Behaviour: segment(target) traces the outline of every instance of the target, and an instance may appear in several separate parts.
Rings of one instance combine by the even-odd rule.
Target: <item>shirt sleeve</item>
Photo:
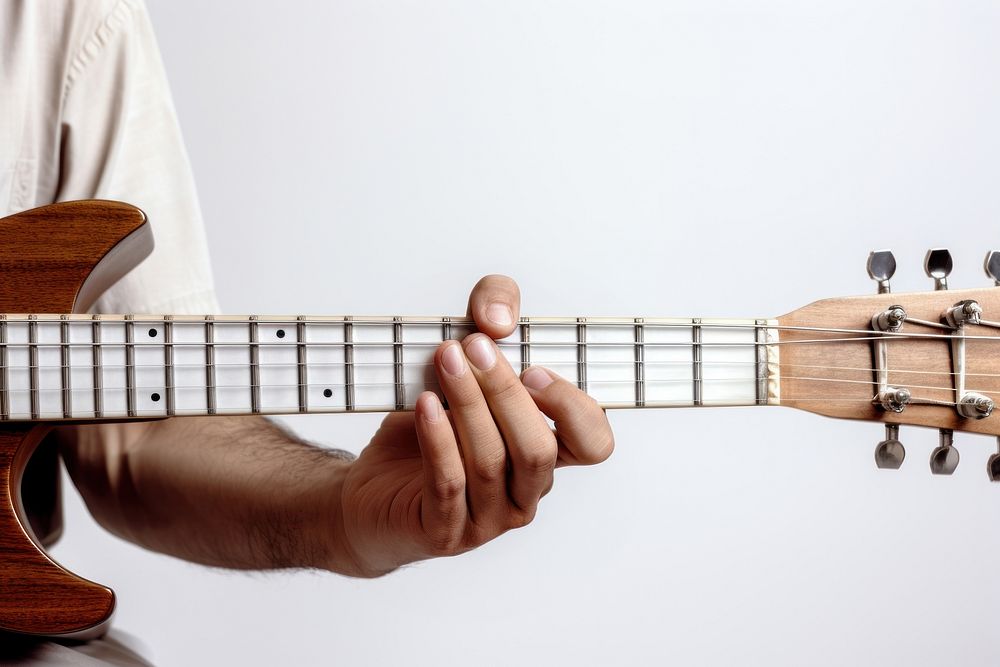
[[[156,246],[151,255],[102,296],[93,307],[94,312],[168,314],[217,312],[205,233],[188,156],[185,151],[170,92],[148,13],[140,0],[119,0],[68,64],[61,117],[60,175],[56,201],[92,198],[120,200],[142,208],[149,218]]]

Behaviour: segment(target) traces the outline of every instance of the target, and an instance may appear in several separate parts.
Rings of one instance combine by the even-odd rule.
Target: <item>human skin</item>
[[[513,332],[521,304],[518,287],[509,277],[485,276],[472,290],[468,307],[480,333],[439,345],[433,362],[450,409],[445,411],[435,393],[422,393],[413,412],[390,413],[356,460],[344,452],[314,447],[262,417],[184,417],[145,422],[62,427],[55,434],[72,478],[97,521],[109,531],[145,547],[203,564],[242,569],[312,567],[360,577],[380,576],[410,562],[465,552],[533,520],[540,500],[552,487],[554,469],[560,465],[585,465],[604,461],[615,446],[608,421],[597,403],[572,384],[537,366],[517,376],[492,342]]]

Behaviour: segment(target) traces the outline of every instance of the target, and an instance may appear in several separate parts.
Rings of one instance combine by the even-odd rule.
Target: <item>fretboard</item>
[[[51,421],[165,417],[179,415],[319,413],[408,410],[424,389],[441,393],[431,361],[435,349],[443,340],[460,339],[475,330],[468,318],[392,317],[325,317],[93,315],[8,315],[0,315],[0,419]],[[777,323],[773,320],[570,318],[521,318],[512,336],[498,341],[499,348],[517,373],[534,364],[553,370],[609,408],[777,404],[778,397]]]

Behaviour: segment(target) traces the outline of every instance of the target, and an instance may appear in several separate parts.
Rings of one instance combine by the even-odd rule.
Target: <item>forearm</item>
[[[65,427],[56,432],[67,467],[89,508],[100,524],[122,537],[150,549],[208,565],[246,569],[294,567],[320,567],[354,575],[356,568],[344,542],[340,538],[340,491],[350,462],[344,453],[317,448],[299,440],[270,421],[257,417],[213,417],[209,418],[178,418],[142,423]]]

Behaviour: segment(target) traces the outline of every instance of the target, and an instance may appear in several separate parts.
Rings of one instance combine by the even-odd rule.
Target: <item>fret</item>
[[[172,383],[168,382],[164,363],[167,356],[166,334],[167,320],[163,318],[141,318],[137,321],[134,317],[125,324],[131,327],[132,371],[132,390],[134,414],[141,417],[169,416],[168,405],[169,387]]]
[[[576,336],[584,341],[576,348],[586,348],[586,352],[582,359],[585,363],[584,369],[577,369],[578,377],[583,370],[585,391],[600,403],[611,405],[622,405],[633,406],[635,401],[634,327],[630,325],[615,325],[602,323],[599,319],[587,319],[586,330],[578,332]]]
[[[35,414],[37,419],[63,419],[65,410],[63,359],[63,349],[62,318],[48,316],[39,316],[29,323],[29,328],[34,328],[33,332],[29,333],[29,338],[33,337],[34,358],[31,363],[34,386]]]
[[[210,355],[206,341],[207,321],[203,318],[190,318],[179,316],[164,322],[164,340],[169,352],[171,369],[167,383],[172,389],[168,388],[168,396],[173,395],[173,415],[209,414],[210,386],[210,376],[208,360]],[[164,360],[167,356],[167,350],[164,350]]]
[[[755,405],[757,398],[757,372],[756,331],[752,320],[711,320],[711,326],[702,327],[703,393],[702,405]]]
[[[445,340],[450,340],[463,334],[468,327],[451,323],[446,332],[443,325],[450,322],[444,322],[439,326],[429,324],[405,322],[402,326],[402,394],[404,409],[411,409],[422,391],[428,390],[434,392],[444,401],[437,374],[434,368],[433,360],[437,348]],[[454,338],[445,338],[446,334]]]
[[[258,335],[259,334],[258,327],[257,316],[253,315],[249,319],[249,341],[251,389],[251,412],[255,414],[260,414],[260,353]]]
[[[356,405],[355,398],[353,329],[353,323],[349,316],[344,318],[343,332],[344,344],[344,360],[346,404],[345,409],[348,411],[354,411]]]
[[[300,413],[307,413],[309,404],[308,399],[308,377],[305,316],[297,316],[296,333],[297,342],[296,349],[297,376],[298,382],[298,409]]]
[[[65,349],[66,375],[62,382],[62,387],[68,387],[68,403],[66,411],[71,418],[95,418],[94,397],[94,375],[92,321],[90,317],[76,317],[69,315],[61,318],[65,327],[65,332],[60,331],[61,346]]]
[[[307,388],[307,403],[310,411],[318,412],[341,411],[348,409],[348,391],[347,378],[349,367],[345,362],[345,321],[342,319],[325,322],[303,324],[302,341],[305,347],[308,383]]]
[[[761,320],[757,319],[754,327],[756,371],[755,394],[755,403],[758,405],[766,405],[768,400],[767,361],[767,335],[766,330],[767,324],[766,320]]]
[[[63,417],[67,419],[72,418],[72,400],[70,367],[70,346],[69,323],[67,315],[60,315],[60,348],[62,389],[61,396]]]
[[[644,407],[645,403],[645,377],[644,348],[644,326],[642,318],[635,318],[634,337],[635,345],[634,349],[635,369],[635,401],[636,407]]]
[[[531,324],[531,364],[545,367],[554,372],[573,384],[579,384],[579,352],[577,324],[572,320],[555,322],[535,320]]]
[[[0,314],[0,419],[5,420],[9,420],[11,415],[9,397],[8,349],[7,348],[8,337],[7,330],[7,318],[5,314]]]
[[[38,348],[37,341],[37,315],[28,315],[29,367],[30,395],[30,411],[31,419],[36,420],[40,417],[39,394],[38,388],[39,384]]]
[[[163,330],[164,342],[164,375],[166,410],[166,414],[173,417],[176,413],[176,385],[174,373],[173,321],[173,317],[167,314],[164,318]]]
[[[9,418],[17,422],[32,419],[31,393],[30,386],[31,380],[28,325],[26,320],[22,318],[8,318],[6,327],[7,373],[7,392],[9,403]]]
[[[702,349],[702,328],[700,319],[692,319],[692,347],[693,405],[700,406],[703,404]]]
[[[520,364],[522,373],[531,365],[530,352],[530,322],[528,317],[522,317],[520,325]]]
[[[132,315],[125,315],[125,322],[126,394],[127,416],[132,417],[136,416],[135,359],[134,336],[134,323]]]
[[[100,332],[101,355],[103,363],[101,370],[103,418],[115,418],[128,416],[128,396],[126,370],[127,366],[126,349],[126,324],[123,317],[105,316],[101,318]]]
[[[576,347],[577,353],[577,383],[580,390],[587,393],[587,371],[586,318],[577,318],[577,343]]]
[[[404,410],[406,402],[403,372],[402,325],[400,317],[393,317],[393,376],[395,396],[395,410]]]
[[[259,383],[255,390],[254,381],[260,379],[254,377],[254,349],[259,356],[259,347],[251,342],[252,332],[247,319],[235,318],[216,318],[213,327],[215,387],[217,412],[221,414],[246,414],[254,411],[255,401],[259,401]]]
[[[217,414],[217,400],[215,362],[214,331],[214,317],[210,315],[206,315],[204,324],[205,334],[205,359],[206,381],[206,395],[207,411],[209,415]]]
[[[101,419],[104,415],[103,404],[102,357],[100,315],[96,314],[92,316],[91,330],[93,343],[92,350],[92,361],[94,413],[96,419]]]
[[[381,322],[360,324],[354,321],[352,328],[352,350],[355,409],[368,411],[377,410],[391,410],[402,402],[400,398],[400,383],[396,381],[399,365],[395,363],[398,345],[394,342],[396,325],[390,318]],[[437,335],[436,326],[433,334]]]
[[[300,412],[303,402],[308,403],[308,397],[304,395],[309,386],[304,384],[306,375],[305,361],[304,348],[297,336],[304,335],[305,324],[301,321],[295,321],[258,323],[256,336],[257,340],[259,372],[256,380],[260,391],[258,411],[268,414],[284,414]],[[321,329],[324,325],[315,325]],[[293,331],[297,339],[292,338]]]
[[[694,379],[691,347],[693,334],[690,320],[663,321],[653,320],[644,320],[642,333],[643,339],[641,348],[643,357],[644,402],[645,406],[666,405],[690,406],[693,402],[693,388]]]

